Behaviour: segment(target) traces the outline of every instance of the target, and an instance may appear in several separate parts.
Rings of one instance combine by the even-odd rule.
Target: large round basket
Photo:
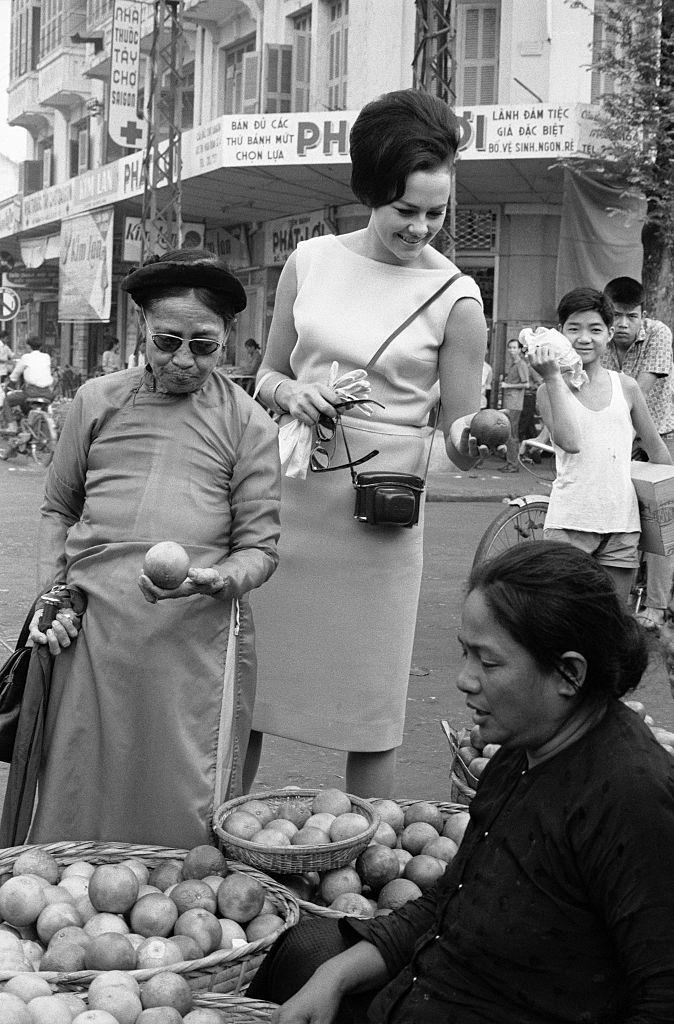
[[[315,916],[335,919],[350,916],[343,912],[328,907],[298,898],[298,902],[301,912]],[[466,804],[451,802],[425,801],[438,808],[442,814],[445,822],[451,816],[458,813],[466,813],[467,809]],[[420,801],[409,799],[400,799],[396,801],[403,810]]]
[[[294,790],[279,790],[240,797],[226,802],[217,809],[213,817],[213,828],[220,841],[223,850],[230,856],[259,869],[277,874],[327,870],[347,865],[369,844],[379,824],[379,820],[372,805],[364,799],[348,794],[353,809],[364,816],[369,822],[367,829],[357,836],[325,845],[264,847],[251,841],[237,838],[227,833],[227,819],[230,814],[252,799],[262,800],[276,810],[289,801],[295,801],[310,808],[312,800],[321,791],[316,789],[298,789]]]
[[[194,1003],[194,1008],[207,1008],[218,1010],[222,1013],[227,1024],[255,1024],[255,1022],[270,1022],[273,1011],[278,1008],[276,1004],[248,998],[244,996],[233,994],[223,994],[210,992],[195,994]]]
[[[240,993],[246,988],[276,937],[280,931],[232,950],[218,950],[200,959],[171,964],[169,970],[183,976],[194,991],[207,990],[229,993]],[[138,859],[151,868],[170,860],[184,860],[187,850],[153,846],[83,842],[61,842],[38,846],[25,846],[0,849],[0,873],[11,872],[15,861],[21,853],[33,849],[41,849],[50,854],[62,866],[83,860],[95,865],[116,863],[131,858]],[[230,869],[253,877],[262,884],[269,899],[287,928],[299,921],[299,910],[296,898],[286,887],[246,864],[229,862]],[[61,991],[83,991],[101,971],[84,970],[71,972],[36,972]],[[138,969],[127,972],[141,982],[168,969],[163,967]],[[15,972],[0,971],[0,982],[8,980]]]

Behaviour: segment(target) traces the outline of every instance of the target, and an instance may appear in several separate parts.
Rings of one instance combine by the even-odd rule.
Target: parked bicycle
[[[52,459],[58,435],[49,397],[26,395],[22,389],[13,389],[5,387],[5,397],[15,424],[15,431],[6,434],[6,446],[4,451],[0,453],[0,458],[6,461],[19,454],[30,455],[38,465],[47,467]]]
[[[522,448],[529,451],[530,456],[520,454],[518,458],[520,466],[542,485],[546,493],[534,493],[509,499],[507,507],[497,516],[484,533],[477,547],[473,562],[474,566],[497,555],[516,544],[543,540],[544,525],[549,503],[549,497],[555,476],[554,465],[554,447],[532,438],[523,442]],[[630,606],[636,615],[640,610],[646,593],[646,560],[640,551],[640,563],[630,594]],[[550,457],[549,469],[544,469],[542,461],[535,460],[536,455]]]

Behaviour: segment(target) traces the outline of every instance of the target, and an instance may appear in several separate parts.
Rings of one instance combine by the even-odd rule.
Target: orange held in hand
[[[186,578],[190,563],[189,555],[181,545],[171,541],[159,543],[150,548],[146,554],[143,565],[143,573],[148,576],[155,585],[166,590],[176,589]]]
[[[470,427],[470,434],[475,437],[478,443],[493,448],[506,443],[510,435],[510,421],[504,412],[491,409],[482,409],[473,416]]]

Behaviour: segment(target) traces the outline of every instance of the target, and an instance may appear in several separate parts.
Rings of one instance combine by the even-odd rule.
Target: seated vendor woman
[[[247,993],[283,1004],[274,1013],[273,1024],[324,1024],[367,1021],[416,1024],[671,1024],[674,1017],[674,762],[638,715],[619,699],[638,684],[648,661],[642,629],[622,608],[610,577],[588,554],[564,543],[520,544],[472,571],[458,636],[465,660],[457,682],[484,741],[502,745],[483,773],[470,809],[470,822],[457,856],[433,889],[389,915],[370,920],[309,918],[278,938]]]

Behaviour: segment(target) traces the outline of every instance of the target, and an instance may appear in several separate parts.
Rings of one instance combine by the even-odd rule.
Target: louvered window
[[[461,105],[467,106],[496,103],[497,98],[498,40],[499,7],[492,3],[464,3],[459,5],[457,22],[458,86],[457,102]]]
[[[292,109],[296,111],[307,111],[311,109],[310,100],[311,46],[311,11],[293,19],[293,50],[292,73]]]
[[[218,105],[226,115],[244,112],[244,61],[247,55],[252,55],[255,59],[255,66],[246,69],[248,103],[253,103],[252,112],[256,110],[257,96],[257,75],[259,66],[257,62],[258,55],[253,53],[255,44],[255,38],[251,37],[237,46],[221,51],[221,67],[222,71],[221,86],[222,101]]]
[[[328,41],[328,110],[346,109],[347,81],[348,27],[348,0],[338,0],[329,4]]]
[[[264,113],[291,111],[292,57],[292,45],[265,45],[265,92]]]

